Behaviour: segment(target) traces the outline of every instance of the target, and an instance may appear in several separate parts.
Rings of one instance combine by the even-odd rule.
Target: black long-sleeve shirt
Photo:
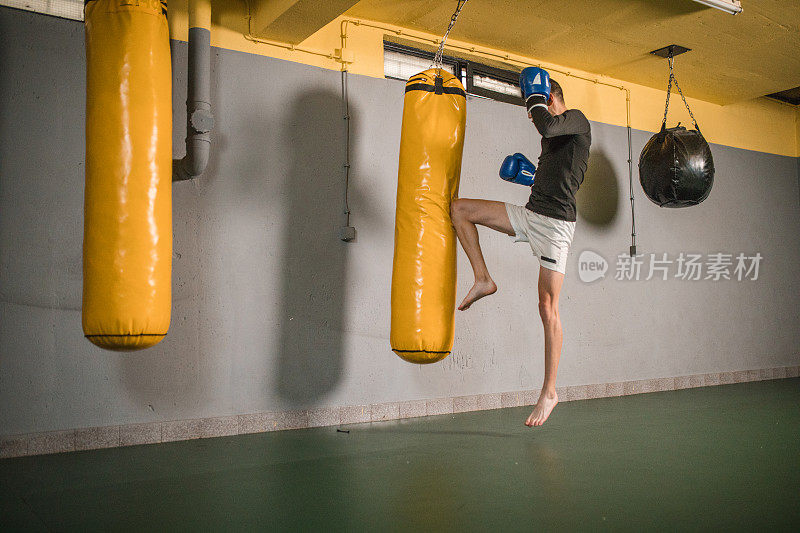
[[[537,105],[531,108],[531,116],[534,124],[542,137],[542,148],[537,167],[530,197],[525,207],[535,212],[550,217],[567,221],[576,221],[576,209],[575,194],[583,181],[588,162],[591,139],[590,124],[581,111],[570,109],[559,115],[552,116],[544,105]]]

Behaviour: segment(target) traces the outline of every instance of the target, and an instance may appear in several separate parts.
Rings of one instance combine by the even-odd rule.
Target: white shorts
[[[516,234],[511,238],[516,242],[528,242],[533,252],[539,259],[541,266],[564,274],[566,270],[567,255],[573,238],[576,223],[545,216],[534,212],[522,206],[506,203],[505,205],[509,219]]]

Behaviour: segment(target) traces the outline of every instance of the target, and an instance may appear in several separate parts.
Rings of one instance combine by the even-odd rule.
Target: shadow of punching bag
[[[584,179],[576,195],[578,212],[583,220],[595,227],[607,227],[611,225],[619,213],[620,193],[619,178],[613,164],[604,151],[598,150],[591,153]]]

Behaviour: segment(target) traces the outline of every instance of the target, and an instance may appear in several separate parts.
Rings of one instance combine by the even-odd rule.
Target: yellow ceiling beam
[[[251,0],[251,28],[254,36],[294,44],[299,44],[335,19],[356,4],[360,0],[327,0],[323,2],[316,0]]]

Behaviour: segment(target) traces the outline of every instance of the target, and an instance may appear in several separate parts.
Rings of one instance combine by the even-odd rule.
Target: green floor
[[[350,426],[350,434],[322,428],[16,459],[0,460],[0,530],[261,530],[369,530],[498,531],[565,530],[748,530],[759,529],[800,530],[800,379],[786,379],[560,404],[545,427],[533,430],[521,425],[529,409],[517,408]]]

